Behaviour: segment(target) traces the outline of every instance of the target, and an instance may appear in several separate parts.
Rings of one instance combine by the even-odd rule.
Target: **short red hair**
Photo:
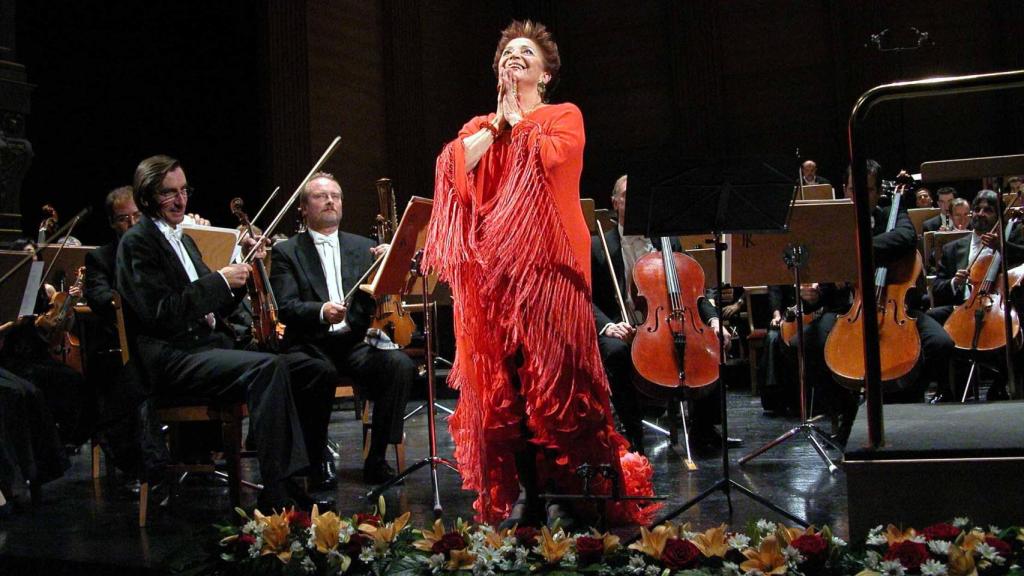
[[[545,25],[528,20],[523,21],[513,20],[503,31],[495,53],[492,68],[497,78],[499,63],[502,53],[509,42],[517,38],[526,38],[534,42],[541,49],[545,72],[551,75],[551,85],[557,77],[560,66],[560,59],[558,47]]]

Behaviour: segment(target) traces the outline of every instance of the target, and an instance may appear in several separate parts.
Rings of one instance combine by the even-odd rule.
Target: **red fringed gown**
[[[480,521],[495,523],[506,517],[520,492],[514,457],[527,440],[537,446],[539,485],[575,494],[582,488],[574,472],[580,464],[614,463],[622,471],[624,493],[650,495],[652,470],[646,458],[627,451],[628,442],[614,430],[609,401],[609,390],[598,349],[591,304],[590,237],[578,199],[585,137],[581,113],[574,104],[541,106],[491,145],[472,172],[466,173],[463,139],[480,129],[480,123],[494,115],[472,118],[437,158],[434,203],[424,263],[450,285],[454,304],[457,352],[449,383],[460,390],[460,401],[449,423],[465,488],[479,492],[474,506]],[[616,523],[649,523],[655,507],[635,502],[620,502],[609,509],[609,519]],[[599,481],[593,492],[609,494],[611,483]],[[522,365],[513,359],[521,351]]]

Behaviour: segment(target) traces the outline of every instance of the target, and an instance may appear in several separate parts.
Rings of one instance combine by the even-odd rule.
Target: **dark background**
[[[899,80],[1024,68],[1024,3],[1013,0],[800,1],[712,0],[615,2],[572,0],[474,2],[449,0],[409,1],[220,0],[216,2],[151,0],[146,2],[16,2],[16,59],[25,65],[35,89],[27,128],[36,156],[23,185],[22,210],[26,230],[35,232],[42,203],[51,200],[66,217],[88,203],[99,209],[106,191],[130,181],[136,163],[150,154],[167,153],[180,159],[198,193],[190,205],[218,225],[235,225],[227,206],[231,196],[245,197],[251,216],[277,184],[289,195],[335,134],[344,142],[327,167],[340,178],[346,194],[344,229],[367,235],[378,208],[373,182],[382,175],[394,179],[400,209],[410,195],[432,196],[434,157],[469,117],[491,111],[494,103],[491,63],[500,30],[513,18],[534,18],[553,29],[563,59],[562,78],[551,100],[576,102],[585,114],[587,143],[581,194],[607,207],[611,185],[629,163],[674,147],[689,155],[730,156],[760,154],[789,156],[796,176],[797,153],[817,160],[821,174],[837,183],[847,162],[846,123],[857,96],[875,85]],[[875,117],[872,154],[882,162],[888,179],[902,166],[917,172],[920,161],[1024,151],[1024,97],[1018,91],[998,98],[975,96],[887,105]],[[911,42],[910,26],[928,33],[930,43],[915,51],[877,51],[869,37],[888,28],[887,47]],[[89,245],[107,240],[104,217],[95,217],[77,235]]]

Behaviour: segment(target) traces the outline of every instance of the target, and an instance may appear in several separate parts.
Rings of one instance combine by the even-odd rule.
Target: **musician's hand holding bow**
[[[251,272],[251,267],[247,264],[230,264],[217,271],[224,277],[231,289],[237,289],[245,286]]]
[[[328,324],[336,324],[345,320],[347,309],[344,305],[332,302],[326,302],[323,306],[321,312],[324,321]]]
[[[718,333],[723,342],[723,346],[725,351],[729,350],[731,346],[732,334],[730,330],[724,328],[721,324],[718,318],[713,318],[709,323],[712,330]]]
[[[259,243],[259,247],[254,257],[261,260],[265,259],[267,255],[266,246],[266,242],[260,242],[263,238],[263,236],[259,236],[255,238],[247,235],[246,237],[241,240],[241,244],[245,252],[248,253]]]
[[[770,327],[775,328],[779,328],[781,325],[783,320],[781,312],[778,310],[773,311],[773,316],[770,322]]]
[[[629,324],[624,322],[608,325],[604,331],[604,335],[610,337],[619,339],[626,342],[631,341],[637,330]]]
[[[370,251],[374,258],[379,258],[383,256],[389,250],[390,246],[389,244],[380,244],[370,248]]]
[[[989,248],[995,250],[999,248],[999,239],[997,233],[989,233],[981,234],[981,241],[984,246]]]

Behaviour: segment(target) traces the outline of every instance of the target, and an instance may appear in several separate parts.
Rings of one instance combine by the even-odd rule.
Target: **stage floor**
[[[210,525],[232,521],[226,487],[211,479],[190,478],[167,509],[151,506],[149,527],[137,528],[137,504],[107,478],[91,481],[89,453],[84,449],[65,478],[44,487],[42,504],[24,508],[0,522],[0,567],[15,567],[0,573],[13,574],[30,565],[34,573],[114,573],[151,573],[184,567],[201,557],[217,537]],[[830,525],[838,536],[848,540],[846,485],[842,470],[831,475],[806,440],[799,436],[740,467],[732,464],[732,478],[778,505],[816,525]],[[656,493],[670,497],[663,510],[669,512],[714,484],[722,475],[722,459],[717,451],[693,453],[699,470],[687,471],[683,446],[673,446],[649,429],[645,440],[654,469]],[[369,510],[373,505],[364,498],[368,487],[361,482],[361,425],[349,410],[334,412],[329,435],[344,449],[338,460],[339,487],[334,495],[343,514]],[[730,451],[731,462],[794,426],[797,419],[764,416],[758,399],[744,389],[729,393],[730,436],[743,438],[744,447]],[[732,516],[725,496],[719,491],[677,518],[702,529],[725,522],[741,526],[751,519],[766,518],[777,521],[784,519],[743,495],[734,492]],[[388,516],[411,510],[413,527],[428,527],[433,521],[429,474],[426,468],[414,473],[406,484],[387,493]],[[441,497],[446,520],[472,517],[473,493],[463,491],[457,474],[443,467],[438,470]],[[426,416],[422,412],[407,421],[407,462],[414,463],[427,454]],[[451,456],[453,446],[445,425],[440,427],[439,450],[443,456]],[[255,502],[255,493],[243,489],[243,506],[249,510]]]

